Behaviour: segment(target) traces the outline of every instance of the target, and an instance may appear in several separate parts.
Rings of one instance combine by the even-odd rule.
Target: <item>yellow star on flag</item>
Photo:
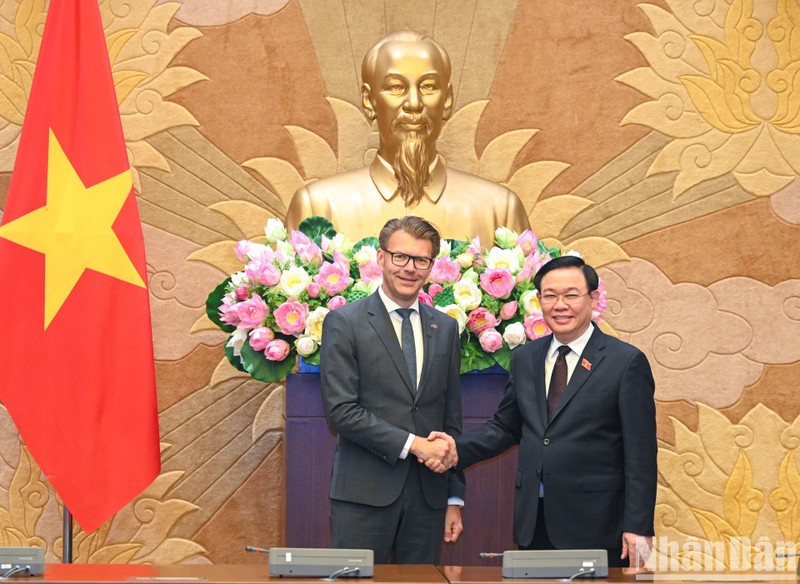
[[[132,178],[129,170],[88,188],[84,185],[51,129],[49,133],[47,180],[47,201],[46,205],[0,227],[0,237],[45,254],[44,327],[46,330],[87,268],[141,287],[146,286],[112,227],[131,190]]]

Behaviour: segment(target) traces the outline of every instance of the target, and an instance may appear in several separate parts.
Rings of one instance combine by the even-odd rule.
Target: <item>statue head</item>
[[[397,191],[409,205],[417,204],[424,194],[424,188],[430,181],[429,166],[436,158],[436,143],[444,122],[451,116],[453,104],[453,90],[450,82],[451,66],[448,55],[440,45],[431,38],[412,31],[405,30],[388,34],[379,40],[367,53],[362,64],[361,103],[367,119],[377,122],[380,139],[378,154],[393,166],[398,182]]]

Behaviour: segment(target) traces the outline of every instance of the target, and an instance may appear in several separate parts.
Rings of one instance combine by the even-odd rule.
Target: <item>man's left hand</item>
[[[623,532],[622,537],[622,550],[621,559],[629,558],[629,568],[644,568],[650,554],[652,547],[652,537],[639,535],[628,532]]]
[[[463,526],[461,516],[461,507],[458,505],[448,505],[446,513],[445,520],[444,541],[450,543],[455,543],[463,531]]]

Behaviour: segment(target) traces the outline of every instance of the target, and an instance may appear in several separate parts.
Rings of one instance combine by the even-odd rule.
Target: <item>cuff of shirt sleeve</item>
[[[448,500],[448,506],[455,505],[460,507],[464,507],[465,503],[463,499],[459,497],[449,497]]]
[[[414,434],[409,434],[405,445],[398,458],[404,461],[407,457],[415,436]]]

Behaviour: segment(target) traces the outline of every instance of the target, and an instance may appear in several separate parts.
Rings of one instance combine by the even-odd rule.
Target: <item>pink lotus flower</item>
[[[511,272],[505,268],[488,268],[481,274],[480,281],[481,288],[490,295],[496,298],[507,298],[514,288],[515,280]]]
[[[322,251],[316,244],[300,231],[293,231],[290,236],[290,243],[296,254],[306,263],[316,266],[320,266],[323,260]]]
[[[431,284],[428,288],[428,293],[432,300],[433,299],[443,290],[443,287],[439,284],[433,283],[435,284]]]
[[[262,351],[266,349],[270,341],[274,340],[275,336],[273,331],[266,327],[257,327],[251,331],[249,335],[250,339],[249,342],[254,351]]]
[[[241,240],[235,245],[234,252],[237,258],[241,261],[245,261],[249,257],[248,254],[251,244],[251,242],[247,240]]]
[[[328,295],[334,296],[345,290],[350,285],[351,281],[349,273],[349,264],[336,262],[334,263],[324,262],[318,275],[314,278],[316,283],[322,287]]]
[[[493,353],[502,347],[502,336],[498,331],[492,328],[484,331],[479,335],[478,339],[482,349],[488,353]]]
[[[240,300],[244,300],[248,297],[249,293],[246,287],[244,286],[240,286],[236,288],[235,292],[236,298]]]
[[[268,286],[275,286],[280,280],[281,272],[275,265],[269,262],[260,259],[249,262],[245,269],[246,276],[252,281]]]
[[[420,290],[418,294],[418,298],[419,302],[430,306],[433,306],[433,300],[430,296],[430,295],[421,290]]]
[[[310,298],[317,298],[321,291],[320,285],[315,282],[313,282],[308,285],[307,292]]]
[[[533,253],[526,256],[523,267],[517,275],[516,282],[519,283],[530,281],[533,275],[538,269],[540,267],[539,263],[540,253],[537,249]]]
[[[343,268],[347,269],[349,274],[349,269],[350,265],[348,260],[344,254],[340,250],[335,250],[333,254],[333,259],[335,264],[341,265]]]
[[[282,361],[288,357],[291,347],[287,342],[281,339],[274,339],[265,347],[265,357],[271,361]]]
[[[276,323],[283,334],[290,335],[298,335],[304,331],[308,314],[308,306],[294,299],[289,299],[278,307],[274,312]]]
[[[603,279],[600,277],[598,284],[598,299],[592,311],[592,319],[596,321],[602,320],[602,313],[608,308],[607,293]]]
[[[311,265],[316,266],[321,266],[323,260],[322,250],[313,242],[303,249],[298,255],[302,260]]]
[[[537,249],[537,245],[538,241],[536,236],[530,229],[526,229],[517,237],[516,245],[520,247],[526,256]]]
[[[249,329],[257,327],[261,325],[270,312],[269,308],[262,298],[258,294],[254,294],[251,298],[237,305],[237,313],[240,321],[238,327],[241,329]]]
[[[440,284],[446,282],[455,282],[459,280],[460,276],[460,265],[446,256],[444,256],[435,260],[430,276],[432,281]]]
[[[339,295],[330,299],[326,307],[331,311],[343,306],[347,303],[346,299],[343,296]]]
[[[253,259],[262,262],[270,263],[274,263],[276,259],[276,255],[275,251],[271,248],[267,246],[263,246],[263,247],[257,254]]]
[[[538,316],[527,316],[524,320],[523,324],[526,335],[530,341],[550,334],[550,330],[543,318]]]
[[[477,335],[488,329],[493,328],[499,323],[498,319],[484,307],[479,306],[471,311],[469,314],[468,326],[470,331]]]
[[[476,236],[471,242],[468,248],[467,248],[466,252],[471,254],[476,255],[480,254],[482,250],[479,236]]]
[[[501,320],[507,320],[513,317],[517,313],[518,307],[518,301],[510,301],[503,305],[500,311],[500,315]]]
[[[295,230],[291,232],[289,240],[291,247],[294,249],[295,253],[299,254],[300,250],[312,243],[313,243],[311,239],[302,232],[298,230]]]
[[[381,268],[375,259],[372,259],[359,267],[360,278],[365,284],[369,284],[373,281],[383,277]]]
[[[223,304],[219,308],[220,319],[226,324],[238,327],[240,321],[238,313],[238,303],[235,303],[226,296],[223,300]]]

